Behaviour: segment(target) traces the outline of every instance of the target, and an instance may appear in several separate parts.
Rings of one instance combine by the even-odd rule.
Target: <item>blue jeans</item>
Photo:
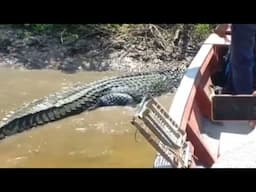
[[[231,74],[232,72],[231,82],[233,90],[232,92],[235,94],[252,94],[253,90],[253,81],[254,77],[253,76],[254,54],[255,54],[254,49],[256,30],[256,24],[232,24],[232,30],[231,39],[232,37],[231,46]]]

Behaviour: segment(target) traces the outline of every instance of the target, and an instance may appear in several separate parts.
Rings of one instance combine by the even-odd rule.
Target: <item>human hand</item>
[[[214,32],[221,37],[225,37],[226,36],[226,32],[229,27],[229,25],[227,24],[222,24],[218,25],[215,29]]]

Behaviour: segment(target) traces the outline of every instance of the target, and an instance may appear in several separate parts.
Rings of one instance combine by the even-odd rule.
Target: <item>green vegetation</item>
[[[197,39],[202,40],[206,38],[213,30],[216,26],[217,25],[211,24],[195,24],[193,34],[194,32],[195,38],[199,38]]]
[[[32,24],[31,26],[31,30],[32,29],[37,32],[42,32],[52,30],[57,26],[53,24]]]
[[[123,34],[127,34],[132,31],[140,30],[144,30],[153,26],[152,24],[82,24],[29,24],[26,24],[22,25],[14,25],[16,26],[27,29],[31,32],[36,33],[50,33],[63,32],[63,31],[70,34],[86,34],[99,32],[108,35]],[[194,26],[192,30],[193,30],[193,34],[198,38],[205,38],[212,30],[216,25],[212,24],[162,24],[160,25],[156,24],[157,27],[168,31],[169,30],[175,28],[177,28],[177,26],[186,25],[190,25]]]
[[[175,41],[179,42],[179,38],[188,40],[195,44],[202,42],[212,31],[216,25],[212,24],[22,24],[17,25],[12,25],[21,29],[24,31],[18,34],[21,39],[28,38],[34,35],[48,35],[53,36],[59,38],[62,44],[69,44],[76,41],[80,39],[85,39],[89,37],[104,38],[108,38],[112,42],[126,42],[133,45],[142,44],[146,47],[154,47],[158,49],[166,50]]]

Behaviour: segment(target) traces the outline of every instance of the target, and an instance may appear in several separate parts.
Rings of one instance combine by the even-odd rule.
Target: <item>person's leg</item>
[[[231,48],[229,48],[227,55],[228,58],[227,59],[225,62],[226,63],[225,72],[225,81],[223,90],[223,94],[231,94],[235,91],[234,90],[232,83],[232,79],[231,64],[231,54],[230,52]]]
[[[234,94],[252,94],[253,90],[253,65],[254,61],[253,60],[254,56],[253,55],[253,51],[255,39],[255,28],[250,25],[244,24],[233,24],[232,27],[232,34],[231,57],[231,61],[232,79],[232,83],[234,90]]]

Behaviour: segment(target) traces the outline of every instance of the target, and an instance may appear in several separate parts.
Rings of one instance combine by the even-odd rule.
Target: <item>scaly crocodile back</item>
[[[123,75],[97,81],[84,85],[78,84],[67,90],[56,93],[22,106],[14,112],[11,112],[4,117],[0,123],[0,140],[6,137],[23,131],[36,126],[45,124],[51,121],[55,121],[69,116],[78,114],[82,112],[94,109],[101,106],[100,103],[101,98],[110,94],[116,93],[121,94],[125,94],[134,100],[135,103],[140,102],[143,97],[147,94],[154,96],[159,96],[165,93],[174,91],[174,88],[177,88],[185,70],[184,68],[174,68],[160,71],[137,73]]]

